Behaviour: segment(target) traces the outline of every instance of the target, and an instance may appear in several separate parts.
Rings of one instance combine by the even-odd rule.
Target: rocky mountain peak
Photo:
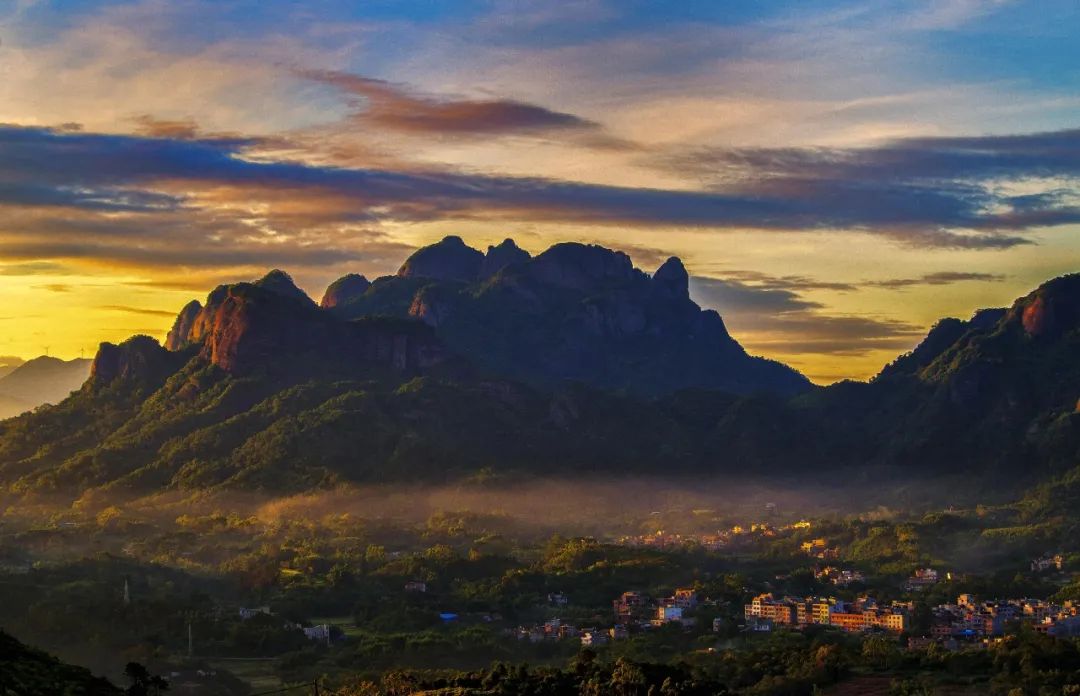
[[[689,298],[689,276],[679,257],[671,257],[661,265],[654,274],[652,279],[653,285],[663,296],[671,298]]]
[[[364,275],[350,273],[331,283],[327,288],[320,303],[321,308],[329,309],[343,305],[363,295],[371,285]]]
[[[419,249],[408,258],[397,272],[399,277],[470,282],[474,281],[479,277],[481,265],[484,260],[484,254],[466,245],[459,236],[447,236],[437,243]]]
[[[313,303],[310,297],[297,286],[290,275],[284,271],[277,269],[269,271],[265,276],[254,283],[255,286],[271,291],[283,296],[292,298],[303,302],[309,304]]]
[[[529,273],[538,280],[552,285],[581,290],[612,283],[628,282],[638,278],[645,279],[644,274],[633,267],[630,257],[622,252],[608,249],[602,246],[577,243],[561,243],[553,246],[533,259],[529,266]]]
[[[507,238],[497,246],[489,246],[480,268],[480,279],[490,278],[509,265],[527,262],[532,258],[530,254],[516,245],[512,239]]]
[[[97,386],[104,386],[119,380],[146,380],[155,379],[173,369],[170,353],[149,336],[138,335],[130,338],[118,345],[106,342],[101,344],[91,366],[90,382]]]
[[[1010,312],[1011,317],[1018,316],[1025,332],[1031,337],[1055,337],[1080,326],[1080,274],[1073,274],[1054,279],[1045,283],[1029,295],[1019,300]]]

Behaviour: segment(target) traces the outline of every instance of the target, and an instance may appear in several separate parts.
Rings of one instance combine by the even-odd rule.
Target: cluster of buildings
[[[961,594],[955,603],[936,606],[932,610],[931,636],[937,639],[962,638],[979,638],[1002,635],[1009,624],[1028,623],[1037,631],[1055,636],[1080,636],[1080,604],[1070,601],[1058,604],[1035,599],[1013,599],[989,601],[979,601],[970,594]]]
[[[616,626],[658,627],[666,624],[677,623],[685,627],[692,627],[697,620],[685,614],[698,606],[698,598],[696,592],[688,588],[679,588],[671,597],[663,598],[653,602],[640,592],[625,592],[612,603]]]
[[[332,634],[330,625],[324,624],[307,627],[286,620],[283,624],[283,630],[301,630],[307,638],[313,641],[329,643]],[[241,620],[246,621],[261,616],[274,616],[269,606],[249,607],[242,606],[238,608],[238,614]]]
[[[1051,555],[1047,554],[1032,560],[1030,565],[1031,571],[1036,573],[1045,572],[1051,570],[1063,570],[1064,564],[1064,556],[1060,554]]]
[[[1037,631],[1059,637],[1080,636],[1080,602],[1067,601],[1059,604],[1036,599],[1015,599],[980,601],[970,594],[961,594],[955,603],[936,606],[931,609],[931,625],[927,639],[943,641],[986,638],[1003,635],[1009,626],[1019,623],[1028,624]],[[754,632],[768,632],[780,627],[798,630],[810,625],[830,625],[849,632],[880,631],[899,634],[911,629],[912,603],[898,602],[883,606],[868,596],[849,602],[830,597],[824,598],[775,597],[771,594],[761,594],[743,607],[747,630]]]
[[[744,616],[748,630],[755,632],[768,632],[779,626],[800,629],[810,625],[831,625],[850,632],[877,630],[895,633],[901,633],[909,628],[911,605],[904,603],[880,605],[872,598],[862,597],[852,603],[833,598],[808,598],[788,597],[778,598],[769,593],[755,596],[750,604],[744,605]]]
[[[930,568],[917,568],[904,584],[905,591],[921,591],[934,584],[940,581],[941,575],[937,570]],[[951,574],[946,574],[948,579],[951,579]]]
[[[555,618],[531,627],[521,626],[509,632],[520,640],[526,640],[536,643],[548,640],[578,639],[584,646],[597,646],[629,637],[631,631],[646,630],[670,624],[676,624],[686,628],[696,625],[696,618],[689,615],[699,604],[697,593],[690,588],[679,588],[670,596],[653,601],[641,592],[632,591],[624,592],[613,602],[614,624],[611,628],[579,628]],[[566,597],[560,593],[554,593],[548,596],[548,603],[553,606],[562,606],[566,604]]]
[[[616,542],[626,546],[666,548],[695,544],[712,551],[744,546],[762,539],[771,539],[786,535],[798,530],[810,529],[811,522],[802,520],[789,525],[776,526],[767,522],[761,522],[748,525],[735,525],[728,529],[720,530],[710,534],[690,534],[672,533],[661,530],[648,534],[620,537]]]
[[[561,619],[555,618],[547,621],[543,624],[531,627],[519,627],[512,633],[520,640],[526,640],[533,643],[570,639],[579,640],[583,646],[595,646],[604,645],[614,640],[626,639],[629,635],[628,627],[620,624],[610,628],[578,628],[570,624],[564,623]]]
[[[802,552],[812,557],[824,560],[838,560],[840,553],[839,547],[830,547],[826,539],[822,538],[816,538],[811,540],[803,542],[800,547]]]
[[[719,532],[715,534],[691,534],[669,533],[659,529],[656,533],[620,537],[615,542],[621,545],[636,547],[667,548],[675,548],[692,544],[699,545],[710,551],[718,551],[729,546],[733,540],[728,532]]]
[[[863,573],[857,570],[843,569],[833,566],[826,566],[813,569],[814,577],[820,581],[827,582],[837,586],[844,587],[854,583],[860,583],[865,582],[865,577]]]

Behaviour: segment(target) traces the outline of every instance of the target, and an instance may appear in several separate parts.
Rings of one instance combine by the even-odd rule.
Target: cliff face
[[[139,335],[128,339],[120,344],[102,343],[92,363],[89,384],[98,387],[106,386],[116,382],[148,382],[159,381],[177,368],[179,361],[155,340],[148,336]]]
[[[171,351],[179,351],[188,345],[194,333],[194,327],[202,308],[202,304],[194,299],[181,310],[166,337],[165,347]]]
[[[444,352],[435,337],[424,327],[405,322],[382,320],[351,322],[320,310],[305,296],[291,291],[280,276],[272,282],[242,283],[218,287],[210,294],[205,304],[193,313],[191,304],[182,312],[170,337],[169,347],[192,345],[201,346],[200,355],[207,361],[231,374],[242,374],[258,370],[291,371],[330,369],[347,372],[377,366],[403,371],[424,369],[442,361]]]
[[[1027,296],[1018,300],[1009,312],[1008,321],[1018,322],[1029,337],[1044,339],[1057,339],[1080,328],[1080,275],[1071,275],[1059,278],[1046,283]]]

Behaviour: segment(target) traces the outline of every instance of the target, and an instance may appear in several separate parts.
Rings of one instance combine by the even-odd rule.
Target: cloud
[[[12,264],[6,264],[0,267],[0,276],[13,276],[18,277],[23,276],[46,275],[57,274],[66,272],[70,269],[61,264],[49,261],[32,261],[28,262]]]
[[[901,278],[871,281],[867,281],[863,284],[870,287],[876,287],[894,289],[901,289],[916,286],[938,286],[970,281],[991,282],[1003,282],[1007,277],[1002,274],[971,272],[946,272],[931,273],[915,278]]]
[[[124,313],[159,317],[172,318],[176,316],[176,312],[171,311],[136,307],[124,305],[102,305],[97,308],[100,309]]]
[[[63,132],[42,128],[0,127],[0,204],[26,210],[60,208],[81,213],[54,217],[47,222],[55,229],[94,231],[94,236],[56,244],[67,255],[86,256],[98,240],[132,234],[153,240],[171,227],[178,233],[200,215],[250,243],[246,248],[255,256],[292,246],[297,253],[334,255],[332,249],[316,250],[313,243],[329,241],[326,237],[301,238],[320,226],[351,226],[438,220],[553,221],[604,225],[671,226],[773,230],[843,229],[880,234],[925,247],[1001,248],[1029,242],[1026,238],[1002,231],[1024,232],[1030,227],[1080,222],[1080,209],[1070,202],[1056,206],[1049,198],[1017,207],[979,182],[991,173],[1080,175],[1080,131],[996,138],[915,140],[876,150],[843,151],[767,150],[712,152],[689,159],[700,169],[737,169],[743,178],[699,191],[608,186],[539,178],[490,176],[443,170],[415,171],[335,167],[268,159],[259,152],[265,141],[253,138],[178,139]],[[43,241],[40,229],[31,229],[14,246],[34,246],[46,259],[54,239]],[[946,173],[976,179],[960,183],[946,181]],[[9,227],[18,233],[18,215],[9,213]],[[127,249],[121,254],[139,256],[141,249]]]
[[[136,133],[153,138],[194,139],[199,135],[200,129],[194,119],[160,119],[148,114],[143,114],[132,119],[136,125]]]
[[[451,99],[415,96],[400,87],[386,81],[338,71],[308,70],[299,73],[305,78],[337,88],[360,99],[355,101],[353,121],[375,125],[388,130],[414,134],[479,136],[524,133],[548,130],[599,130],[598,124],[568,113],[555,111],[536,105],[508,99]]]
[[[798,227],[826,226],[876,231],[916,245],[967,248],[1004,248],[1030,242],[1019,234],[1030,229],[1080,223],[1080,129],[1044,133],[971,137],[906,138],[867,148],[704,148],[659,158],[660,164],[725,195],[770,202],[775,223]],[[1019,185],[1041,189],[1024,195],[1011,195],[1008,190]]]
[[[895,352],[911,349],[924,335],[926,331],[920,326],[901,320],[873,316],[841,315],[817,312],[791,316],[760,317],[758,321],[743,324],[744,329],[771,336],[757,336],[753,342],[757,349],[788,355],[814,355],[863,356],[875,351],[884,350]]]
[[[772,315],[804,312],[808,310],[822,308],[819,303],[803,299],[794,290],[784,287],[751,285],[739,280],[729,279],[707,278],[692,276],[690,282],[691,295],[702,305],[716,309],[725,317],[740,315],[754,316],[760,314]]]
[[[990,15],[1013,0],[934,0],[930,2],[917,2],[914,9],[906,15],[898,18],[902,25],[910,29],[937,31],[957,28],[982,17]]]
[[[65,293],[70,292],[75,288],[71,284],[61,283],[51,283],[49,284],[35,285],[34,288],[56,293]]]
[[[798,291],[807,290],[827,290],[839,292],[849,292],[858,289],[859,285],[852,283],[822,280],[800,275],[793,275],[775,276],[755,271],[741,270],[730,270],[723,273],[724,281],[737,281],[741,283],[751,283],[756,287],[762,288],[792,290]]]

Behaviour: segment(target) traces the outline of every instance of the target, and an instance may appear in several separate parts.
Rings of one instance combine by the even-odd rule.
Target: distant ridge
[[[0,377],[0,419],[11,417],[45,404],[56,403],[63,400],[84,383],[89,375],[91,363],[90,359],[75,359],[67,361],[45,355],[25,362]]]

